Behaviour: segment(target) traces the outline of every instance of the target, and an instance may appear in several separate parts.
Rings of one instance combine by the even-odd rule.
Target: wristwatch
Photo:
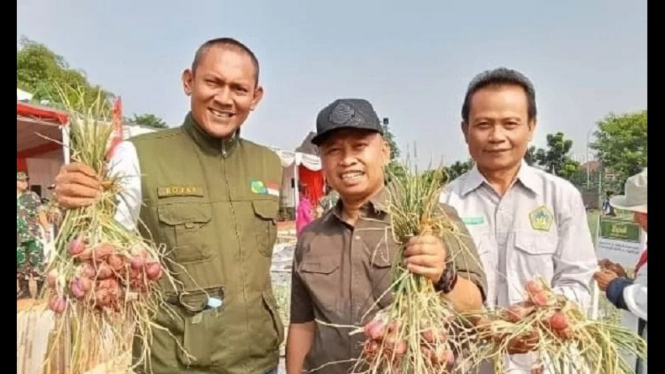
[[[455,286],[457,282],[457,272],[455,268],[454,262],[450,260],[446,262],[446,266],[442,275],[439,281],[434,284],[434,289],[438,292],[445,294],[450,293]]]

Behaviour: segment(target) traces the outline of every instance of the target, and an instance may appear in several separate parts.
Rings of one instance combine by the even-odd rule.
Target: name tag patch
[[[483,216],[470,216],[468,217],[463,217],[462,219],[466,226],[467,225],[481,225],[485,223],[485,220]]]
[[[280,196],[280,190],[279,186],[275,183],[266,183],[256,180],[250,181],[250,188],[252,193],[257,194],[264,195],[268,195],[278,197]]]
[[[164,197],[181,196],[189,196],[202,197],[204,196],[202,187],[194,186],[186,186],[173,186],[159,187],[157,193],[160,198]]]

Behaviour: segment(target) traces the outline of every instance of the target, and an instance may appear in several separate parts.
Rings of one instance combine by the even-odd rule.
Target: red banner
[[[113,124],[114,130],[109,149],[107,152],[107,159],[110,159],[112,156],[115,148],[123,139],[123,128],[122,105],[121,98],[119,95],[115,100],[113,106]]]
[[[17,172],[21,171],[26,172],[27,172],[27,164],[26,159],[21,157],[17,157]]]
[[[45,120],[53,120],[58,122],[61,124],[66,124],[68,121],[68,117],[66,113],[58,111],[54,109],[28,104],[27,103],[17,102],[17,115],[21,116],[32,117],[36,117]]]

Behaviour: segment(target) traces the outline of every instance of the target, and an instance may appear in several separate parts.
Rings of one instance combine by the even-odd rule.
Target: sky
[[[17,35],[42,43],[65,58],[72,67],[85,71],[88,79],[122,97],[124,115],[152,113],[163,118],[171,126],[179,126],[190,107],[182,88],[181,73],[192,61],[196,48],[208,39],[225,36],[237,38],[253,50],[261,63],[261,83],[266,91],[262,102],[243,127],[243,136],[258,143],[291,150],[298,146],[309,131],[314,131],[317,112],[339,97],[367,98],[381,117],[389,117],[390,127],[403,154],[416,150],[418,165],[448,163],[469,158],[460,128],[461,108],[466,87],[475,74],[497,67],[509,67],[525,73],[535,85],[539,116],[534,145],[544,147],[546,134],[560,131],[574,141],[573,154],[580,161],[585,161],[587,140],[596,123],[610,113],[620,113],[647,109],[647,1],[599,0],[569,1],[415,1],[375,0],[351,1],[239,0],[234,1],[118,0],[111,1],[51,0],[23,0],[17,3]]]

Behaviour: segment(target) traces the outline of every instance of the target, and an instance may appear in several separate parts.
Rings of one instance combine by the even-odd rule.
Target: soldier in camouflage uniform
[[[40,231],[39,226],[46,227],[46,219],[42,210],[42,206],[41,201],[38,195],[32,191],[28,190],[28,184],[29,178],[25,172],[17,172],[17,276],[19,283],[19,290],[17,294],[17,299],[32,298],[29,288],[29,280],[30,276],[34,277],[37,283],[38,295],[43,285],[43,261],[44,257],[42,244],[40,240]]]

